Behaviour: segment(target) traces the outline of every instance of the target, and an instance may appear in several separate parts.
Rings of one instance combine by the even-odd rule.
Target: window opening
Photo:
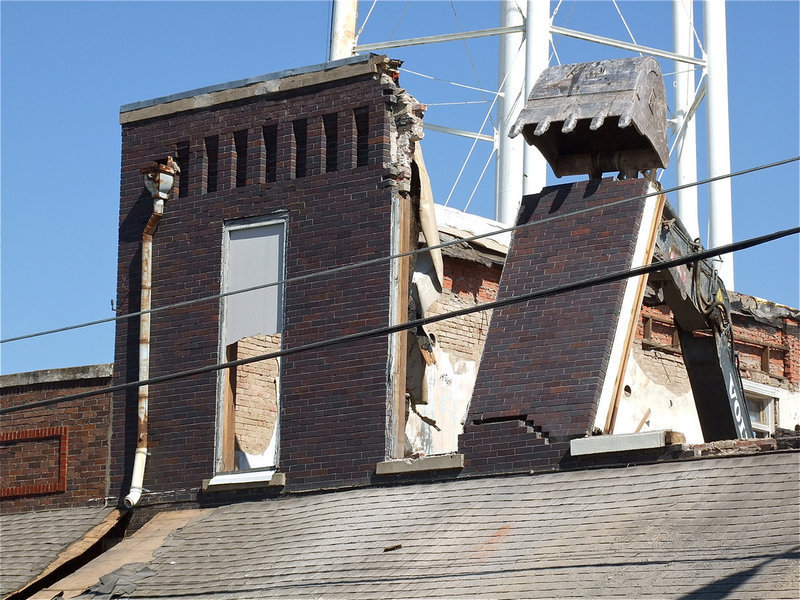
[[[218,174],[218,144],[219,140],[218,136],[205,137],[205,144],[207,163],[206,192],[213,192],[217,190]]]
[[[257,469],[273,469],[277,466],[280,404],[280,360],[275,358],[229,368],[222,376],[218,472],[247,471]],[[280,350],[282,345],[283,295],[280,285],[222,298],[222,343],[225,360],[237,360]],[[223,279],[223,291],[232,291],[282,280],[284,272],[285,221],[273,221],[225,226],[225,264]]]
[[[178,197],[184,197],[188,196],[189,178],[189,141],[176,143],[176,155],[178,164],[182,171],[183,176],[179,176]]]
[[[760,395],[747,390],[745,390],[746,401],[752,427],[754,432],[757,437],[768,437],[773,434],[775,430],[774,413],[774,398]]]
[[[277,165],[277,124],[263,126],[262,133],[265,148],[266,158],[266,182],[270,183],[276,181]]]
[[[338,152],[337,119],[337,114],[333,113],[323,116],[323,121],[325,140],[325,148],[326,152],[325,167],[325,172],[336,172],[338,165],[337,156]]]
[[[244,187],[247,183],[248,153],[248,130],[234,132],[234,140],[236,156],[236,187]]]
[[[307,173],[307,123],[306,119],[300,119],[293,122],[293,129],[295,140],[295,178],[305,177]]]
[[[365,166],[368,164],[368,151],[369,147],[368,140],[368,109],[365,107],[354,109],[357,143],[356,147],[357,151],[357,160],[356,162],[358,167]]]

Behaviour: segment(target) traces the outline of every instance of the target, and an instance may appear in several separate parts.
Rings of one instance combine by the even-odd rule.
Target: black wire
[[[794,227],[678,258],[654,263],[644,266],[577,281],[569,284],[556,286],[446,313],[418,319],[395,325],[364,331],[265,354],[155,377],[144,380],[109,387],[0,409],[0,415],[27,409],[39,407],[164,382],[299,353],[335,345],[403,331],[461,316],[520,303],[544,298],[655,272],[756,246],[788,236],[800,233],[800,227]]]
[[[800,160],[799,156],[714,177],[616,201],[599,206],[582,209],[566,214],[556,215],[531,222],[499,229],[476,235],[383,257],[379,257],[323,270],[255,286],[179,302],[145,310],[53,329],[8,338],[0,340],[0,344],[27,339],[140,316],[195,304],[270,287],[291,283],[402,258],[477,240],[499,234],[511,232],[528,227],[593,211],[676,191],[779,166]]]

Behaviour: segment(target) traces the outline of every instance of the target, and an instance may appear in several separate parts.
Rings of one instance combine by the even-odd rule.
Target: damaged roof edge
[[[729,291],[732,312],[752,317],[757,321],[780,328],[784,327],[783,320],[785,318],[796,320],[800,320],[800,309],[778,304],[777,303],[734,291]]]
[[[387,62],[385,55],[370,54],[355,56],[329,62],[294,68],[191,90],[170,95],[123,105],[120,109],[120,124],[136,121],[199,108],[203,108],[225,102],[293,89],[317,83],[313,77],[309,80],[303,77],[298,85],[282,85],[285,81],[298,76],[324,73],[344,67],[362,66],[366,69],[347,69],[340,75],[332,75],[328,80],[333,80],[371,72],[377,72],[377,65]]]

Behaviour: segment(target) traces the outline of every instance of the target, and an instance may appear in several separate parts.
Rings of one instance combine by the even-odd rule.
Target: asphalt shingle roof
[[[41,572],[57,558],[59,554],[74,542],[80,539],[90,530],[101,522],[113,510],[110,508],[69,508],[57,510],[17,514],[0,515],[0,597],[4,597],[22,587],[38,576]]]
[[[556,597],[581,598],[797,598],[800,587],[800,452],[783,452],[591,470],[359,489],[223,506],[171,535],[136,581],[135,598],[247,598],[279,596],[293,598],[545,598]]]

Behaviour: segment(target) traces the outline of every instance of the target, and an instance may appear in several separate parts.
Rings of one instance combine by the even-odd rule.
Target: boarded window
[[[274,468],[277,464],[277,453],[280,377],[280,362],[277,357],[227,369],[222,393],[219,471],[224,472]],[[281,286],[273,286],[223,297],[223,345],[225,349],[225,360],[234,360],[262,355],[280,350],[283,319],[283,296]],[[226,241],[224,291],[229,292],[276,282],[283,278],[284,260],[285,222],[274,222],[227,226],[225,231]]]

